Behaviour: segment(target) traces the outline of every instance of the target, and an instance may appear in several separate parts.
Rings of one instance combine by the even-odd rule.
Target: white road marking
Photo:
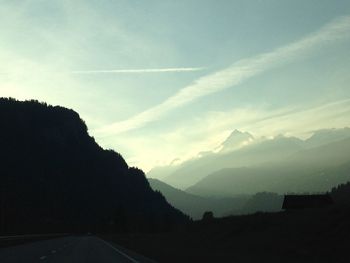
[[[42,256],[41,255],[40,260],[43,260],[47,258],[46,256]]]
[[[99,239],[103,242],[108,246],[120,254],[127,258],[134,263],[138,263],[140,262],[132,258],[126,254],[119,250],[117,248],[113,246],[109,243],[99,238],[97,239]]]

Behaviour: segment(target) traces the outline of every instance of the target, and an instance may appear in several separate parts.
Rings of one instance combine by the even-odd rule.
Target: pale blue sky
[[[307,136],[313,129],[350,126],[350,1],[294,0],[246,1],[163,1],[106,1],[102,0],[90,1],[43,1],[35,0],[25,1],[9,0],[0,3],[0,95],[24,99],[32,98],[76,109],[87,123],[91,134],[103,145],[121,152],[131,165],[137,165],[146,170],[155,165],[165,164],[178,157],[184,159],[192,157],[198,152],[213,149],[234,129],[246,130],[257,136],[269,136],[279,134]]]

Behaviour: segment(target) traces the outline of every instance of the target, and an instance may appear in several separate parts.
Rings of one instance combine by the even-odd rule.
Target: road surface
[[[94,236],[71,236],[66,237],[53,239],[29,243],[21,245],[10,247],[0,249],[0,262],[3,263],[80,263],[133,263],[153,262],[133,253],[123,251],[107,242]]]

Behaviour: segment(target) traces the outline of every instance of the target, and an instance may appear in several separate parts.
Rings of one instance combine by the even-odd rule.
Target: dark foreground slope
[[[308,263],[313,262],[317,263],[324,262],[349,262],[348,239],[350,232],[349,222],[350,218],[349,210],[334,209],[319,211],[300,211],[296,213],[281,212],[277,213],[260,213],[252,215],[230,217],[215,219],[211,222],[195,222],[188,228],[180,232],[128,236],[126,235],[110,236],[106,238],[132,250],[136,251],[157,261],[166,263],[177,262],[250,262],[288,263],[303,262]]]
[[[332,206],[320,209],[310,209],[289,211],[274,213],[257,213],[252,215],[234,216],[223,218],[215,218],[211,220],[194,222],[177,232],[142,235],[129,235],[110,236],[106,238],[161,262],[253,262],[286,263],[303,262],[307,263],[314,262],[349,262],[349,255],[348,242],[350,234],[350,183],[333,189],[332,195],[336,203]]]
[[[120,154],[110,150],[104,150],[88,134],[86,126],[77,113],[66,108],[49,106],[33,101],[20,102],[12,99],[0,99],[0,208],[0,232],[5,233],[20,233],[66,231],[142,231],[163,229],[188,220],[186,216],[168,204],[161,194],[152,190],[142,171],[135,168],[130,168]]]

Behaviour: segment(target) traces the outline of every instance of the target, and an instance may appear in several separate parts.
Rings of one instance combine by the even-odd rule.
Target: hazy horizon
[[[61,105],[76,110],[87,123],[91,135],[104,147],[115,149],[123,155],[130,165],[138,166],[146,171],[155,166],[168,164],[180,157],[182,161],[192,158],[200,152],[214,150],[235,129],[252,133],[255,137],[283,135],[307,138],[314,130],[350,127],[350,90],[348,86],[350,79],[350,3],[346,1],[223,1],[187,1],[183,2],[163,1],[132,2],[128,1],[29,1],[3,1],[0,7],[1,34],[0,59],[0,96],[21,99],[35,99],[56,105]]]

